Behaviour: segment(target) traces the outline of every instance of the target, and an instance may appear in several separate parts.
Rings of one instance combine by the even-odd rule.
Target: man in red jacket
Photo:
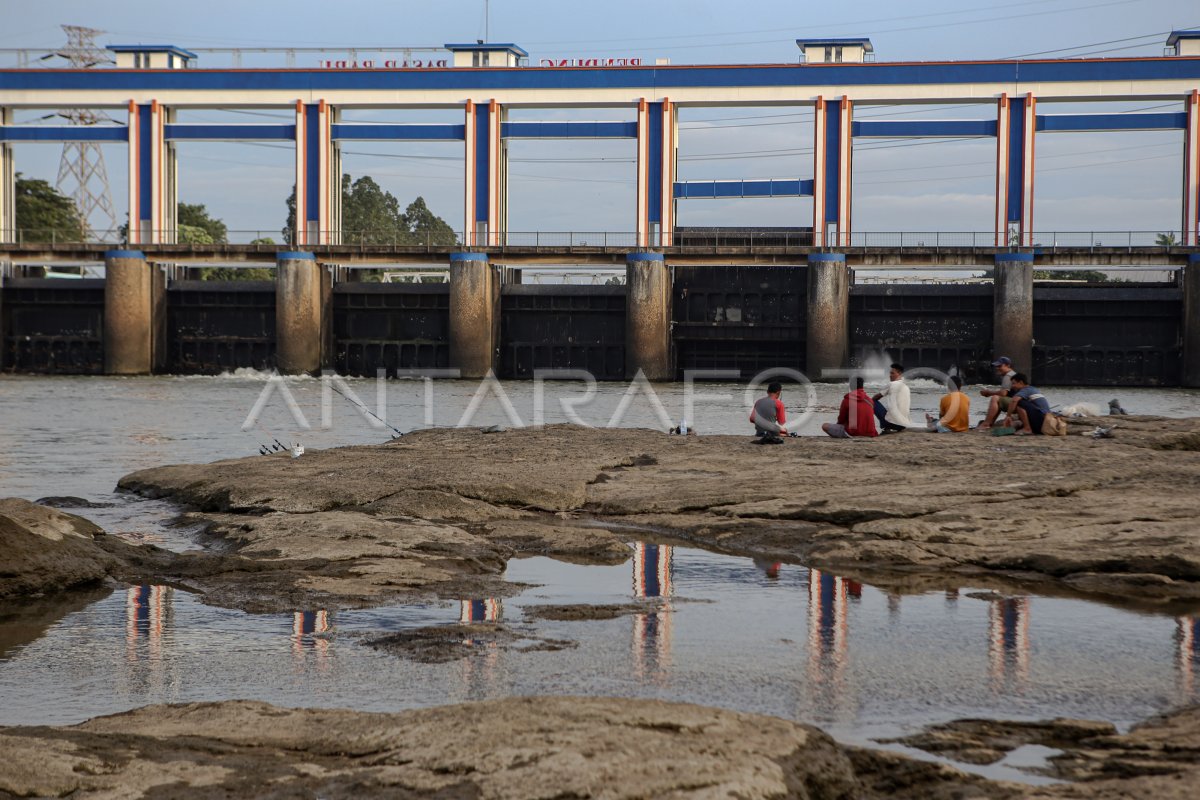
[[[872,437],[877,436],[875,421],[874,406],[872,400],[865,391],[863,378],[858,377],[854,380],[856,388],[843,397],[836,423],[824,423],[821,429],[830,436],[835,438]]]

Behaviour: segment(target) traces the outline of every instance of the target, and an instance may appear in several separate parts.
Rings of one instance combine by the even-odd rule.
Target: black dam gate
[[[808,266],[720,266],[678,266],[674,268],[672,320],[677,375],[681,378],[687,370],[735,370],[741,379],[750,379],[763,370],[782,367],[805,371]]]

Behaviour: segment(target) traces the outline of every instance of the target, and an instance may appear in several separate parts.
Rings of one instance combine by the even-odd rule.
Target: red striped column
[[[1193,90],[1186,100],[1186,118],[1183,181],[1183,201],[1182,244],[1190,246],[1200,245],[1200,90]]]

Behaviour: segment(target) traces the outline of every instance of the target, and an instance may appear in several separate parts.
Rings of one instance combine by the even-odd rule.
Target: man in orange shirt
[[[950,376],[947,387],[949,391],[940,400],[940,416],[936,417],[931,414],[926,414],[927,425],[930,430],[936,432],[961,432],[969,429],[969,411],[970,401],[969,396],[962,392],[962,380],[958,375]]]

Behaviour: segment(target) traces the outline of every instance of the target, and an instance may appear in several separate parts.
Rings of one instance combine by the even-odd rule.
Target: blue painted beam
[[[295,124],[191,124],[169,123],[164,125],[164,136],[167,141],[257,141],[262,140],[275,141],[295,141]]]
[[[689,181],[682,181],[674,183],[674,198],[679,199],[709,199],[771,197],[811,197],[813,192],[813,181],[796,179],[763,179],[757,180]]]
[[[922,62],[882,62],[862,64],[682,66],[652,66],[609,68],[479,68],[348,70],[259,69],[249,70],[223,69],[150,70],[76,69],[0,70],[0,90],[36,91],[83,90],[161,93],[177,90],[319,92],[342,90],[398,92],[448,90],[484,92],[491,89],[633,89],[663,93],[674,87],[776,87],[835,86],[848,87],[987,83],[1030,84],[1094,81],[1128,82],[1161,80],[1194,81],[1200,77],[1200,57],[1148,57],[1125,59],[1075,59],[1028,61]]]
[[[77,141],[98,142],[128,142],[128,129],[123,126],[0,126],[0,141],[16,142],[24,141],[61,142]]]
[[[592,139],[637,138],[637,123],[616,121],[585,121],[565,122],[532,121],[528,122],[506,122],[501,125],[501,138],[518,139],[559,139],[582,138]]]
[[[993,120],[917,120],[895,121],[852,121],[852,136],[857,137],[926,137],[930,138],[957,137],[981,137],[996,136],[997,122]]]
[[[465,141],[465,124],[358,124],[336,123],[332,127],[332,139],[337,140],[377,141]]]
[[[1036,130],[1050,132],[1113,131],[1154,130],[1181,130],[1186,128],[1186,112],[1173,113],[1110,114],[1042,115],[1038,115],[1036,121]]]

